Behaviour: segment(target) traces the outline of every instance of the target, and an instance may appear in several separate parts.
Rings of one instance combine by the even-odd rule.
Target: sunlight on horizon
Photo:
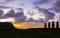
[[[35,23],[34,25],[31,23],[13,23],[14,27],[17,29],[24,29],[35,28],[45,28],[43,27],[45,26],[41,25]]]
[[[5,19],[0,19],[0,22],[15,22],[14,18],[7,18]]]

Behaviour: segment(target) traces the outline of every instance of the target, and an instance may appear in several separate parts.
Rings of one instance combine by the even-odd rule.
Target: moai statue
[[[52,28],[54,28],[55,27],[54,20],[52,23]]]
[[[59,28],[59,22],[56,22],[56,28]]]
[[[45,30],[47,27],[47,23],[45,23]]]
[[[50,24],[52,23],[48,22],[48,27],[50,30]]]

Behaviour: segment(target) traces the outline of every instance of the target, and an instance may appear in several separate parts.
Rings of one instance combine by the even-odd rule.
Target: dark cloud
[[[45,22],[50,21],[48,20],[54,19],[55,14],[46,9],[38,7],[39,6],[35,6],[36,8],[39,12],[39,13],[43,13],[43,14],[45,17],[45,19],[41,18],[37,18],[40,20],[33,20],[35,19],[31,17],[26,21],[29,22],[43,22],[41,23]],[[29,12],[28,14],[32,16],[33,15],[35,14]]]
[[[9,8],[14,8],[12,7],[2,5],[0,5],[0,8],[4,9]]]
[[[25,22],[26,16],[24,16],[24,12],[19,12],[21,13],[16,13],[15,16],[16,16],[15,19],[16,22]]]
[[[16,14],[15,12],[12,8],[8,13],[3,16],[10,17],[23,17],[24,16],[24,12],[22,11],[19,12],[19,10]]]
[[[38,20],[33,21],[35,22],[39,22],[44,23],[45,21],[45,20],[41,18]]]
[[[55,14],[45,9],[41,8],[37,6],[36,7],[39,12],[44,14],[46,22],[47,21],[51,19],[54,19]]]
[[[12,8],[8,13],[3,16],[0,17],[1,18],[14,18],[16,22],[25,22],[26,16],[24,16],[24,12],[19,12],[15,13],[15,12]],[[0,14],[2,15],[2,11],[0,11],[1,13]]]
[[[0,0],[0,4],[3,5],[8,4],[10,2],[15,1],[13,0]]]
[[[15,12],[12,8],[8,13],[3,16],[8,17],[15,17],[16,15],[15,16]]]
[[[15,17],[20,17],[24,16],[24,12],[19,12],[21,13],[17,12],[15,15],[17,16]]]
[[[33,18],[29,18],[26,22],[34,22],[34,19]]]
[[[3,4],[8,4],[5,2],[0,2],[1,6]]]
[[[32,12],[28,11],[27,15],[28,14],[32,16],[34,15],[34,14],[33,10]]]
[[[52,6],[53,4],[52,8],[49,9],[52,10],[53,10],[57,12],[60,12],[60,0],[54,0]]]
[[[34,20],[34,18],[30,18],[25,22],[39,22],[44,23],[45,21],[45,20],[41,18],[38,20]]]
[[[20,3],[21,6],[24,6],[24,3]]]
[[[0,10],[0,17],[3,15],[4,11],[2,10]]]
[[[24,15],[24,9],[20,8],[15,9],[19,12],[16,13],[16,17],[23,17]]]
[[[36,0],[38,1],[34,2],[34,4],[43,4],[49,1],[47,0]]]
[[[57,11],[55,12],[60,12],[60,0],[36,0],[38,1],[34,2],[34,4],[40,5],[43,4],[47,3],[45,4],[50,3],[52,4],[52,7],[48,9],[50,10]]]
[[[15,22],[25,22],[26,16],[21,16],[23,17],[17,17],[15,18]]]
[[[19,12],[23,12],[25,10],[21,8],[17,8],[15,9]]]
[[[14,1],[12,0],[5,0],[8,2]]]

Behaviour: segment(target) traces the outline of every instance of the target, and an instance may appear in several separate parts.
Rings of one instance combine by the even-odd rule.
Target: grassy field
[[[16,31],[10,30],[0,30],[0,38],[59,38],[60,36],[60,30],[14,30]]]

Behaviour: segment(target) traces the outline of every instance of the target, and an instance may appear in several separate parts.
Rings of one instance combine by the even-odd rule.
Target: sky
[[[56,21],[59,21],[60,22],[59,18],[60,20],[60,0],[0,0],[0,22],[17,22],[15,23],[24,22],[40,22],[45,23],[43,22],[54,21],[52,20]]]

